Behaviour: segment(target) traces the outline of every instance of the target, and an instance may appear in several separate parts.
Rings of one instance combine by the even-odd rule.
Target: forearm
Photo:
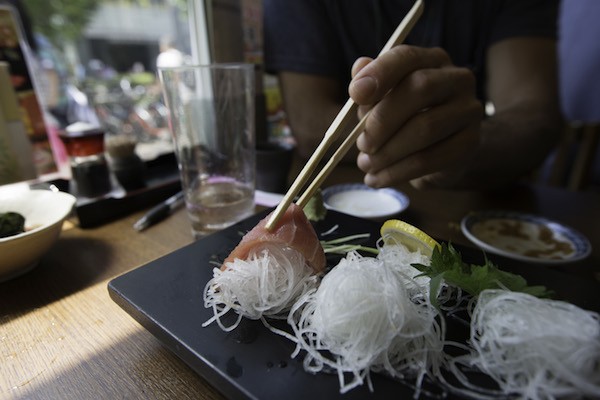
[[[457,188],[496,188],[506,185],[527,175],[539,167],[558,142],[564,127],[558,110],[551,106],[552,112],[547,108],[539,108],[516,106],[509,109],[503,110],[482,122],[481,129],[481,141],[472,161],[468,164],[461,177],[453,186]]]
[[[465,174],[457,185],[485,188],[502,186],[518,179],[531,172],[541,164],[560,138],[563,127],[558,101],[556,78],[557,74],[555,44],[553,40],[540,38],[521,38],[500,42],[491,47],[488,54],[488,93],[496,108],[496,113],[481,123],[480,150],[474,153],[473,161],[468,167]]]
[[[341,109],[342,105],[335,103],[321,106],[315,113],[304,113],[301,115],[289,116],[289,121],[292,132],[297,144],[297,151],[299,156],[304,159],[309,159],[323,138],[325,133]],[[344,139],[357,122],[357,118],[353,118],[344,129],[339,138]],[[354,146],[345,157],[343,161],[355,162],[357,152]],[[342,141],[340,140],[332,147],[330,151],[334,151]]]
[[[325,133],[339,112],[347,98],[347,92],[343,92],[343,87],[336,81],[328,78],[292,73],[284,73],[279,76],[282,84],[282,92],[287,116],[292,132],[297,144],[297,154],[304,159],[308,159],[323,139]],[[348,124],[341,136],[343,140],[358,121],[354,118]],[[357,152],[354,148],[344,159],[355,163]],[[332,146],[333,151],[338,146]]]

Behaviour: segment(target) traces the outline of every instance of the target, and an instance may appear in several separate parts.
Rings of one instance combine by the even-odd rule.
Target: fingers
[[[350,96],[358,105],[373,104],[381,100],[386,94],[406,77],[418,69],[438,68],[451,64],[449,57],[443,50],[436,48],[424,48],[402,45],[393,48],[381,55],[376,59],[369,62],[364,58],[358,59],[353,67],[353,79],[350,84],[349,89]]]
[[[364,183],[372,187],[386,187],[409,181],[417,181],[431,174],[435,175],[442,171],[449,173],[470,162],[470,155],[476,148],[479,142],[479,129],[478,124],[474,124],[418,152],[401,159],[375,172],[369,172],[365,174]]]
[[[363,68],[370,63],[370,62],[374,60],[368,57],[359,57],[354,63],[351,70],[351,76],[353,77]]]
[[[440,49],[430,49],[407,46],[397,46],[374,60],[363,58],[357,60],[352,69],[353,79],[349,87],[350,96],[359,106],[359,117],[370,109],[370,114],[366,121],[365,131],[358,137],[357,146],[360,152],[356,163],[365,173],[365,183],[374,187],[383,187],[409,181],[416,186],[423,186],[431,182],[435,182],[450,174],[445,173],[466,164],[479,140],[479,132],[483,109],[475,94],[476,81],[473,73],[467,69],[454,66],[446,53]]]
[[[465,103],[474,100],[475,86],[475,80],[473,74],[466,69],[454,67],[447,67],[439,69],[426,69],[416,71],[406,78],[374,107],[366,123],[365,132],[358,138],[357,145],[360,151],[369,154],[373,154],[383,147],[389,145],[389,140],[393,137],[398,137],[397,133],[413,118],[421,115],[422,111],[450,102],[455,102],[458,109],[469,106]],[[404,140],[412,143],[414,136],[403,136]],[[437,130],[440,134],[449,134],[447,129]],[[443,115],[451,120],[455,118],[451,113]],[[420,123],[428,123],[427,118]],[[436,116],[430,112],[429,116]],[[439,137],[434,140],[442,139]]]
[[[353,77],[361,70],[366,66],[374,60],[368,57],[360,57],[353,64],[351,72],[351,76]],[[359,106],[358,115],[359,119],[362,119],[363,115],[372,107],[369,105],[365,106]],[[362,81],[362,85],[367,85],[371,84],[367,78],[366,80]],[[355,86],[355,90],[371,90],[367,88],[365,89],[358,89],[358,86]]]
[[[454,167],[461,162],[467,162],[479,139],[479,126],[483,112],[481,104],[473,98],[471,101],[462,100],[458,102],[445,103],[420,113],[415,116],[383,146],[376,152],[372,154],[361,152],[357,159],[357,166],[366,173],[365,182],[373,187],[383,187],[414,179],[441,170]]]

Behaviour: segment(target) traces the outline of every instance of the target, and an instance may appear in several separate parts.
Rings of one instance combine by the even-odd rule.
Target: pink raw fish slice
[[[309,266],[317,273],[323,271],[326,265],[326,258],[322,246],[314,229],[301,208],[295,204],[291,204],[273,231],[267,231],[265,227],[270,215],[261,220],[253,229],[246,234],[225,260],[221,268],[223,271],[226,267],[226,263],[232,261],[237,258],[243,260],[247,259],[252,249],[266,243],[273,243],[290,247],[301,253],[305,258]]]

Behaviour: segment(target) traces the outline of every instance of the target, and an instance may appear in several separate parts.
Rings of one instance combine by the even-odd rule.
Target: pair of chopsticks
[[[327,151],[339,137],[346,126],[356,113],[358,106],[352,99],[348,99],[328,129],[319,145],[297,177],[286,194],[270,217],[265,226],[266,230],[272,230],[283,215],[296,196],[309,179]],[[365,115],[346,138],[334,154],[296,202],[297,206],[304,207],[323,182],[352,146],[364,128],[369,112]],[[380,55],[397,45],[403,42],[416,23],[423,11],[423,0],[417,0],[413,6],[398,26],[379,54]]]

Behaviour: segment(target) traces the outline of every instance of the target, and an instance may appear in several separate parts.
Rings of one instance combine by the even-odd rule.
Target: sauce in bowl
[[[591,252],[591,244],[586,237],[574,229],[543,217],[511,211],[495,210],[488,210],[468,213],[461,221],[461,230],[466,237],[480,248],[486,251],[515,259],[534,263],[549,264],[561,264],[573,262],[586,258]]]
[[[374,189],[364,185],[357,184],[355,185],[340,185],[327,188],[323,191],[323,196],[326,207],[351,215],[363,218],[372,219],[381,219],[393,216],[404,210],[408,205],[408,198],[403,194],[393,189]]]
[[[530,222],[506,219],[491,219],[474,224],[472,228],[473,233],[483,241],[501,249],[510,252],[530,257],[548,259],[564,259],[573,255],[575,251],[573,244],[567,239],[555,233],[545,225]]]

